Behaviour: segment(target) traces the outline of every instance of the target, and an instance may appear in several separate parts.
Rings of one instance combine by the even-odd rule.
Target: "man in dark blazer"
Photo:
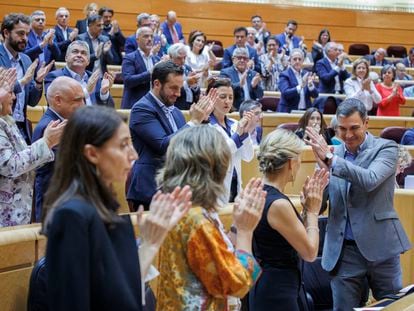
[[[310,73],[302,69],[304,58],[303,50],[297,49],[293,49],[291,52],[289,68],[281,73],[279,77],[278,87],[281,93],[281,98],[277,108],[278,112],[290,112],[293,110],[306,110],[312,106],[311,98],[316,98],[319,93],[313,82],[316,79],[316,75]]]
[[[291,51],[294,49],[301,48],[301,44],[303,43],[303,38],[301,38],[297,36],[295,36],[295,33],[298,27],[298,23],[294,20],[289,20],[286,25],[285,30],[283,33],[276,35],[276,37],[279,41],[281,46],[280,47],[280,48],[285,50],[286,51],[286,55],[290,55]]]
[[[177,43],[185,43],[185,39],[184,38],[181,24],[177,22],[177,19],[176,12],[172,11],[168,11],[166,19],[160,26],[162,31],[166,38],[168,44],[171,45]]]
[[[329,217],[322,257],[322,267],[332,275],[331,285],[334,305],[334,310],[348,310],[362,306],[360,302],[370,286],[375,299],[379,300],[388,295],[396,294],[402,287],[402,275],[400,263],[400,254],[411,248],[409,241],[393,205],[398,149],[398,145],[393,141],[375,137],[368,132],[368,118],[366,109],[363,103],[357,99],[350,98],[343,101],[337,110],[338,135],[345,143],[335,147],[334,153],[313,129],[308,129],[312,147],[319,166],[330,171],[329,185],[327,189],[329,194]],[[308,217],[318,217],[309,214]]]
[[[403,64],[407,67],[412,68],[410,67],[414,67],[414,47],[409,50],[409,55],[403,59]]]
[[[153,46],[153,32],[151,28],[147,27],[142,27],[138,29],[137,34],[138,49],[130,54],[126,54],[122,63],[122,70],[124,85],[124,90],[122,98],[121,107],[123,109],[131,109],[134,104],[150,90],[151,71],[153,67],[159,60],[159,57],[151,55],[151,50]]]
[[[128,188],[127,197],[128,201],[133,203],[135,210],[141,204],[147,209],[156,190],[155,176],[157,171],[162,165],[171,138],[183,127],[198,124],[207,119],[214,107],[213,101],[205,102],[201,101],[191,107],[190,114],[190,120],[187,124],[181,111],[173,106],[180,94],[180,90],[183,83],[183,71],[182,67],[178,66],[171,61],[160,62],[154,66],[151,78],[152,89],[133,106],[131,111],[129,123],[133,145],[139,156],[133,166],[130,178],[130,184]]]
[[[44,11],[39,11],[34,11],[31,15],[31,29],[29,33],[26,47],[24,53],[28,55],[32,61],[38,58],[40,64],[44,61],[47,65],[53,60],[59,59],[60,55],[60,49],[54,41],[55,29],[49,29],[49,31],[45,32],[46,17]]]
[[[54,26],[55,32],[55,36],[54,40],[59,48],[60,50],[60,55],[56,60],[61,62],[65,61],[66,51],[69,44],[75,40],[78,35],[78,28],[69,28],[69,20],[70,14],[67,8],[61,7],[57,9],[55,14],[57,23],[55,27]]]
[[[114,13],[113,9],[106,7],[100,7],[98,14],[102,16],[103,22],[103,27],[102,34],[110,38],[112,45],[111,50],[113,57],[113,63],[111,64],[117,65],[121,65],[122,61],[122,53],[125,43],[125,38],[118,24],[117,20],[112,20]]]
[[[386,54],[386,50],[383,48],[378,48],[374,53],[373,55],[367,55],[363,57],[368,60],[371,67],[372,66],[384,66],[388,64],[390,64],[388,60],[386,58],[385,60]]]
[[[83,41],[73,41],[68,47],[66,57],[66,67],[51,72],[46,76],[45,83],[45,92],[47,96],[48,87],[54,79],[61,76],[65,76],[73,78],[79,82],[82,86],[86,96],[85,101],[87,105],[102,105],[114,107],[114,102],[110,93],[110,89],[113,83],[114,78],[112,74],[106,73],[101,78],[101,73],[98,69],[93,73],[86,70],[89,63],[89,49],[87,43]]]
[[[237,48],[234,49],[232,58],[233,62],[233,66],[226,68],[221,70],[220,76],[225,77],[230,79],[234,93],[234,97],[233,106],[238,110],[242,102],[249,99],[258,100],[262,98],[264,93],[263,89],[260,85],[261,78],[259,73],[255,71],[248,68],[249,57],[248,52],[246,48]]]
[[[235,44],[225,49],[224,52],[222,62],[222,68],[231,67],[233,64],[232,59],[234,50],[237,48],[247,48],[249,61],[247,66],[257,72],[261,72],[261,67],[259,59],[257,53],[256,49],[250,47],[246,45],[248,30],[244,27],[238,27],[234,29]]]
[[[136,32],[132,35],[127,37],[125,41],[124,51],[126,55],[127,54],[131,53],[137,50],[138,46],[136,38]],[[151,27],[151,25],[150,14],[146,13],[141,13],[137,15],[137,30],[142,27]]]
[[[102,17],[98,15],[93,15],[88,18],[88,30],[84,33],[79,35],[77,39],[78,40],[84,41],[88,44],[90,52],[90,62],[87,68],[88,71],[93,71],[95,67],[101,69],[104,73],[106,70],[106,64],[113,64],[113,56],[111,50],[112,45],[109,37],[102,35],[102,30],[103,24]]]
[[[33,132],[33,142],[43,137],[44,131],[49,123],[56,120],[63,121],[71,116],[75,110],[83,106],[84,104],[85,96],[82,87],[79,82],[71,78],[64,76],[62,76],[55,79],[50,85],[48,91],[47,100],[49,105]],[[35,209],[34,222],[40,222],[41,218],[43,199],[44,195],[48,189],[49,183],[53,173],[54,161],[47,163],[36,170],[35,185]],[[56,159],[57,146],[53,148],[53,150]]]
[[[31,144],[31,127],[27,117],[27,105],[36,106],[41,98],[43,90],[43,80],[51,68],[51,64],[47,66],[41,66],[38,70],[35,77],[35,71],[38,64],[37,60],[32,64],[31,60],[26,54],[22,53],[25,49],[30,28],[30,18],[20,13],[12,13],[4,16],[1,28],[1,32],[5,41],[0,47],[0,66],[6,68],[16,68],[17,74],[17,80],[13,90],[16,95],[16,98],[13,104],[13,117],[16,123],[27,143]]]
[[[344,60],[344,54],[339,55],[337,44],[334,42],[328,42],[324,48],[325,52],[325,56],[321,60],[317,61],[315,68],[316,68],[316,73],[319,77],[319,84],[318,89],[319,93],[339,94],[343,94],[344,92],[343,86],[346,79],[350,77],[350,75],[347,71],[345,67]],[[325,104],[327,97],[318,97],[318,99],[314,101],[314,106],[317,106],[321,112],[323,112]],[[338,107],[341,101],[339,99],[335,98]]]

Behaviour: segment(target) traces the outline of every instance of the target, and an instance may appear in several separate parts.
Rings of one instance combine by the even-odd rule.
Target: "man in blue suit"
[[[319,94],[317,89],[314,84],[314,80],[316,79],[316,75],[302,70],[302,67],[304,59],[304,55],[301,49],[293,49],[291,52],[289,68],[281,73],[279,77],[278,87],[281,93],[281,98],[277,108],[278,112],[290,112],[293,110],[306,110],[312,106],[311,98],[316,98]]]
[[[183,84],[183,71],[182,67],[178,66],[171,61],[166,61],[155,64],[151,77],[152,89],[134,105],[131,111],[129,124],[134,147],[139,155],[139,159],[135,161],[131,172],[130,183],[127,194],[128,201],[132,202],[135,210],[142,204],[144,208],[148,208],[152,197],[155,193],[157,188],[155,178],[156,172],[162,165],[171,138],[183,127],[198,124],[207,119],[214,107],[214,103],[205,97],[198,103],[192,106],[190,112],[190,120],[187,124],[181,111],[173,106],[180,94],[181,87]]]
[[[281,45],[281,48],[285,49],[286,53],[286,55],[290,55],[291,51],[296,48],[301,48],[301,46],[303,42],[303,38],[301,38],[297,36],[295,36],[295,33],[298,27],[298,23],[294,20],[289,20],[286,25],[285,30],[283,33],[276,35],[276,37],[279,41]]]
[[[234,29],[235,44],[225,49],[224,52],[222,62],[222,68],[232,67],[233,63],[232,59],[234,50],[237,48],[247,48],[248,54],[248,67],[252,69],[257,72],[261,72],[261,65],[256,50],[247,45],[246,46],[248,30],[244,27],[238,27]]]
[[[74,112],[77,109],[84,105],[85,96],[82,87],[79,82],[71,78],[64,76],[62,76],[55,79],[50,85],[48,89],[47,100],[49,105],[46,111],[43,115],[35,129],[33,135],[33,142],[43,137],[44,131],[50,122],[58,120],[63,121],[69,118]],[[53,173],[54,161],[47,163],[36,170],[35,187],[35,213],[34,217],[35,222],[40,222],[44,195],[48,188],[49,183]],[[57,146],[53,148],[53,150],[56,159]]]
[[[69,28],[69,21],[70,13],[65,7],[61,7],[57,9],[55,14],[57,23],[55,27],[54,26],[55,32],[55,36],[54,40],[59,48],[60,50],[60,55],[56,60],[61,62],[65,61],[66,52],[68,47],[70,43],[74,41],[78,35],[78,28]]]
[[[31,128],[27,118],[27,105],[36,106],[41,98],[43,89],[43,81],[50,69],[52,64],[45,66],[41,66],[38,70],[35,77],[35,71],[38,65],[38,60],[32,63],[30,59],[26,54],[22,53],[25,49],[30,28],[30,18],[20,13],[12,13],[4,16],[1,28],[1,32],[5,41],[0,47],[0,66],[6,68],[16,68],[17,75],[17,79],[13,90],[16,95],[15,101],[13,104],[13,117],[27,143],[31,144]]]
[[[116,65],[120,65],[122,62],[122,51],[125,44],[125,38],[120,28],[119,24],[116,20],[112,20],[114,13],[113,9],[106,7],[100,7],[98,14],[102,16],[103,22],[103,27],[102,34],[109,37],[112,43],[111,50],[113,58],[112,64]]]
[[[351,76],[347,71],[344,63],[346,54],[339,54],[338,45],[334,42],[328,42],[325,46],[325,56],[321,60],[317,61],[315,68],[316,68],[316,72],[319,77],[319,88],[318,86],[319,93],[340,94],[344,93],[343,85],[345,80]],[[314,106],[317,106],[321,112],[323,112],[325,104],[327,97],[318,97],[318,99],[314,101]],[[337,106],[342,102],[338,99],[336,99]]]
[[[234,97],[233,106],[238,110],[242,102],[249,99],[258,100],[262,98],[264,93],[262,88],[260,85],[261,78],[259,73],[253,70],[249,69],[248,65],[249,57],[248,52],[246,48],[236,48],[233,52],[233,66],[221,70],[220,76],[226,77],[230,79],[234,93]]]
[[[325,141],[311,128],[307,130],[319,167],[330,170],[331,174],[328,187],[329,199],[329,215],[322,257],[322,267],[332,275],[331,285],[335,310],[351,310],[356,307],[360,307],[368,286],[372,289],[373,296],[377,301],[402,289],[402,275],[400,263],[400,254],[411,248],[409,241],[393,205],[398,149],[398,145],[393,141],[375,137],[368,132],[368,118],[366,108],[359,99],[350,98],[343,101],[337,109],[338,135],[345,143],[336,146],[333,153]],[[307,217],[319,217],[308,212]]]
[[[372,66],[384,66],[391,63],[386,59],[384,58],[388,55],[386,55],[386,50],[383,48],[378,48],[374,53],[373,55],[367,55],[363,57],[366,59],[367,59],[371,67]]]
[[[92,71],[96,68],[100,68],[104,73],[106,70],[106,64],[113,64],[113,57],[111,49],[112,45],[109,37],[102,35],[103,24],[102,17],[98,15],[93,15],[88,18],[88,28],[87,32],[79,35],[77,39],[78,40],[84,41],[88,44],[90,52],[90,62],[86,70]]]
[[[414,47],[409,50],[409,55],[402,60],[404,61],[402,61],[405,66],[410,68],[414,67]]]
[[[89,48],[86,42],[82,41],[73,41],[68,47],[66,57],[66,67],[51,72],[46,76],[45,83],[45,92],[47,96],[48,87],[56,77],[65,76],[70,77],[80,82],[86,96],[85,101],[87,105],[102,105],[114,107],[114,102],[110,94],[110,89],[113,83],[114,78],[112,74],[106,73],[101,78],[101,73],[98,69],[93,73],[86,70],[89,63]]]
[[[41,65],[44,61],[47,65],[53,60],[57,60],[60,56],[60,49],[54,41],[55,30],[51,28],[48,32],[44,31],[46,22],[46,17],[44,11],[39,11],[34,11],[31,15],[31,29],[29,33],[28,40],[24,53],[28,55],[32,61],[38,58]]]
[[[185,43],[185,39],[184,38],[181,24],[177,22],[177,19],[176,12],[172,11],[168,11],[166,19],[160,26],[162,31],[166,38],[168,44],[171,45],[177,43]]]
[[[131,109],[134,104],[150,90],[151,71],[154,66],[159,60],[159,57],[151,55],[151,50],[153,46],[153,32],[151,28],[147,27],[142,27],[138,29],[137,34],[138,49],[131,53],[125,55],[122,64],[122,70],[124,85],[124,91],[121,104],[121,109]]]
[[[132,35],[127,37],[125,41],[124,51],[126,55],[127,54],[134,52],[137,50],[138,46],[136,38],[136,32]],[[148,13],[140,13],[137,17],[137,30],[142,27],[151,27],[151,23],[150,16]]]

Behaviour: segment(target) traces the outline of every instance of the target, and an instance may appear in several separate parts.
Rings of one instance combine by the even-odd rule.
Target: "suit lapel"
[[[147,93],[148,100],[152,103],[159,116],[160,120],[161,123],[164,128],[169,130],[170,134],[174,133],[173,132],[173,130],[169,121],[164,112],[157,102],[150,93]]]
[[[348,197],[348,181],[345,179],[341,178],[337,178],[341,195],[342,199],[344,203],[344,206],[346,206],[347,202],[346,198]],[[335,154],[339,157],[343,159],[344,159],[345,153],[345,146],[346,145],[342,144],[335,148]]]

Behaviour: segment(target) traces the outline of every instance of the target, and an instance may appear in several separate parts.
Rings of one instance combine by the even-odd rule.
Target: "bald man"
[[[52,81],[48,88],[47,99],[49,106],[36,127],[33,134],[33,142],[43,137],[44,131],[47,126],[50,122],[58,120],[62,121],[71,117],[75,110],[81,107],[85,104],[85,96],[81,84],[73,78],[61,76]],[[34,221],[38,222],[41,221],[41,216],[43,197],[47,189],[53,173],[54,161],[53,161],[36,170],[35,187],[35,210]],[[57,147],[56,146],[53,150],[56,158]]]
[[[177,19],[176,12],[172,11],[168,11],[166,19],[161,25],[161,29],[167,40],[167,43],[170,45],[181,42],[181,43],[185,43],[185,39],[184,38],[181,24],[177,22]]]

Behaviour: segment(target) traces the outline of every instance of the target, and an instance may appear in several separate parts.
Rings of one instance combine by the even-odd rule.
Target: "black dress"
[[[300,272],[300,260],[297,252],[281,234],[270,226],[267,220],[268,210],[274,201],[280,199],[285,199],[290,202],[299,220],[302,220],[288,197],[272,186],[265,185],[264,189],[267,193],[265,205],[261,220],[254,232],[253,241],[253,253],[262,268],[262,274],[255,286],[251,289],[249,298],[251,311],[286,310],[293,311],[300,310],[298,301],[301,281]]]
[[[81,199],[74,198],[60,205],[54,212],[51,224],[47,229],[48,237],[46,256],[49,310],[72,311],[105,310],[110,311],[121,310],[142,311],[140,269],[136,242],[132,225],[129,217],[122,218],[120,222],[110,226],[104,224],[93,205]]]

